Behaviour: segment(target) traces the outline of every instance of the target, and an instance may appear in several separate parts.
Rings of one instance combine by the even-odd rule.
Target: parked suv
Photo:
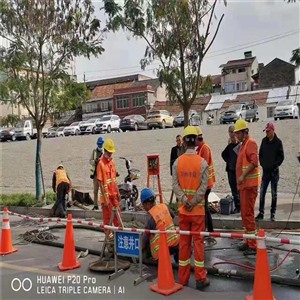
[[[256,104],[243,103],[239,103],[237,104],[231,105],[228,109],[221,114],[220,119],[220,123],[223,124],[234,122],[239,119],[244,119],[250,122],[259,120],[258,115],[258,108]]]
[[[96,126],[100,121],[101,120],[97,118],[93,118],[91,119],[90,119],[81,123],[80,126],[80,134],[91,134],[89,133],[95,134],[96,132]]]
[[[200,120],[200,117],[196,110],[189,110],[189,125],[195,126],[199,126],[201,124],[195,124],[196,120]],[[176,116],[175,117],[173,123],[174,127],[184,126],[184,112],[182,111]]]
[[[102,117],[101,117],[100,121],[96,124],[96,130],[95,128],[96,133],[106,132],[109,133],[112,131],[119,131],[120,127],[120,117],[116,115],[106,115]]]
[[[70,125],[65,127],[64,130],[64,134],[65,136],[74,135],[79,135],[80,133],[80,128],[81,122],[74,122]]]
[[[299,109],[296,102],[292,100],[286,100],[278,102],[274,112],[274,120],[286,118],[291,118],[296,119],[294,118],[299,118]]]
[[[171,113],[166,110],[157,110],[149,113],[147,119],[148,128],[151,129],[157,127],[162,128],[169,127],[173,127],[173,123],[174,119]]]

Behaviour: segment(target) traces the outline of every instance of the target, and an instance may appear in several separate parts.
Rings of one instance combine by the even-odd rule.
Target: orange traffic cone
[[[171,264],[171,260],[168,246],[167,241],[166,233],[161,233],[159,240],[159,251],[158,274],[158,280],[156,284],[150,286],[150,289],[153,291],[167,296],[178,291],[183,287],[181,284],[175,283],[173,272]],[[161,230],[165,230],[165,226],[162,226]]]
[[[65,239],[64,246],[63,258],[62,263],[58,263],[58,268],[62,271],[73,269],[80,267],[80,263],[76,260],[76,254],[75,249],[74,236],[72,220],[72,215],[70,214],[69,213],[67,222]]]
[[[268,261],[268,256],[266,246],[265,239],[258,239],[257,242],[257,252],[255,272],[254,283],[253,296],[251,295],[246,296],[246,300],[273,300],[275,299],[273,295],[271,281],[269,266]],[[258,236],[264,238],[265,234],[263,229],[259,229]]]
[[[8,216],[8,212],[7,208],[4,208],[3,214],[2,225],[2,234],[0,244],[0,253],[1,255],[5,255],[18,251],[18,249],[14,248],[12,244],[12,238],[11,233],[9,220]]]

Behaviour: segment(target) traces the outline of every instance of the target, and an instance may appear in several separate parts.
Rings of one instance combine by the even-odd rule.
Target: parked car
[[[299,118],[299,107],[298,107],[296,102],[292,100],[284,100],[279,102],[278,102],[274,112],[274,120],[286,118],[291,118],[296,119],[294,118]]]
[[[160,128],[173,127],[173,123],[174,119],[171,113],[166,110],[156,110],[149,113],[147,119],[148,128],[151,129],[156,127]]]
[[[47,138],[58,137],[64,137],[64,127],[51,127],[53,128],[49,128],[47,136]]]
[[[123,118],[120,123],[120,129],[123,131],[129,130],[133,130],[137,131],[138,130],[148,129],[148,125],[146,119],[141,115],[130,115]]]
[[[74,122],[70,125],[65,127],[64,130],[64,135],[67,136],[72,135],[76,135],[76,136],[80,134],[80,126],[81,122]]]
[[[198,126],[201,124],[194,125],[196,124],[191,124],[196,122],[196,120],[197,118],[200,122],[200,117],[196,110],[189,110],[189,125]],[[184,113],[182,110],[178,115],[174,117],[174,119],[173,123],[174,127],[184,126]]]
[[[3,141],[9,141],[7,140],[15,141],[16,139],[15,130],[16,129],[12,127],[10,128],[3,128],[0,133],[0,140]]]
[[[220,123],[223,124],[234,122],[239,119],[244,119],[249,122],[256,121],[259,119],[258,114],[258,106],[255,104],[243,103],[239,103],[237,104],[231,105],[228,109],[221,114],[220,119]]]
[[[90,119],[81,123],[79,127],[80,127],[80,134],[91,134],[89,133],[95,134],[96,132],[96,126],[100,121],[100,119],[98,118],[94,118]]]
[[[120,125],[120,117],[112,114],[113,115],[106,115],[102,117],[96,125],[95,132],[98,133],[105,132],[109,133],[112,131],[119,131]]]

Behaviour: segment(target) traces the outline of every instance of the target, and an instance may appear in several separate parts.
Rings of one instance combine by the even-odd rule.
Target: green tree
[[[1,119],[1,126],[10,127],[8,126],[13,126],[13,127],[17,125],[17,124],[20,120],[19,116],[18,115],[10,114],[6,116]]]
[[[142,38],[146,41],[147,45],[141,65],[143,69],[155,60],[159,60],[160,64],[157,72],[160,82],[165,84],[170,101],[174,101],[178,103],[182,106],[184,113],[184,123],[186,127],[188,123],[188,112],[195,99],[203,90],[202,84],[201,69],[202,62],[215,39],[224,15],[216,21],[215,11],[217,0],[214,1],[212,5],[207,0],[153,0],[149,1],[139,0],[126,0],[123,8],[113,0],[104,0],[104,10],[108,15],[110,28],[114,30],[124,29],[130,31],[134,37]],[[212,30],[213,24],[215,20],[216,22],[214,30]]]
[[[292,57],[290,58],[290,62],[295,64],[297,66],[295,67],[300,67],[300,48],[298,48],[292,51]]]
[[[42,195],[42,172],[40,158],[42,143],[42,129],[51,113],[58,110],[69,109],[74,103],[74,99],[79,102],[85,99],[86,89],[72,80],[68,72],[75,56],[81,56],[88,57],[100,55],[104,50],[102,46],[104,28],[100,29],[100,21],[94,16],[94,7],[91,0],[0,0],[0,12],[1,16],[0,31],[0,36],[8,41],[8,46],[1,49],[0,62],[1,70],[7,74],[7,79],[0,84],[0,99],[7,100],[13,95],[15,100],[27,109],[37,128],[37,138],[35,167],[36,189],[36,198],[40,199]]]

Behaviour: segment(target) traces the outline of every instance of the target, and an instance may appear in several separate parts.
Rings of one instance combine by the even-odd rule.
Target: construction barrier
[[[146,229],[118,227],[106,225],[101,224],[90,221],[86,221],[78,219],[73,219],[71,223],[77,224],[88,225],[86,226],[96,227],[104,229],[116,230],[130,232],[149,233],[153,234],[160,233],[174,233],[184,235],[199,235],[206,237],[221,238],[244,239],[254,239],[258,240],[262,238],[252,234],[225,233],[215,232],[197,232],[193,231],[173,230],[162,231],[160,230],[150,230]],[[15,216],[20,217],[27,220],[32,220],[42,222],[50,222],[63,223],[67,222],[67,219],[57,218],[37,218],[24,215],[8,211],[9,214]],[[276,243],[296,245],[300,245],[300,239],[297,240],[284,238],[279,238],[265,237],[266,242],[272,242]]]

